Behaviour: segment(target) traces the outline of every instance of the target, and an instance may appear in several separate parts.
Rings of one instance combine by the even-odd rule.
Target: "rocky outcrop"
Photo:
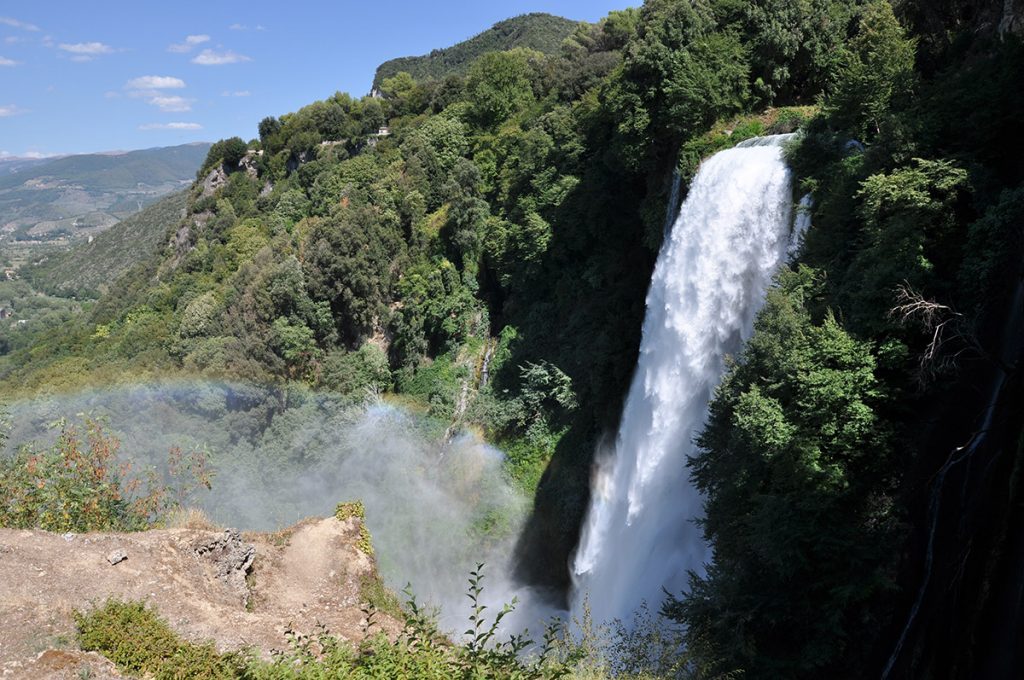
[[[172,529],[123,534],[101,533],[79,535],[0,529],[0,677],[75,678],[80,669],[90,669],[91,677],[117,677],[97,658],[69,648],[75,638],[72,610],[87,610],[109,598],[149,602],[179,635],[196,642],[212,641],[220,651],[252,647],[265,655],[288,646],[286,631],[314,632],[320,622],[338,637],[359,640],[364,635],[363,585],[374,576],[374,561],[359,549],[359,519],[310,519],[275,534],[243,534],[236,530]],[[376,620],[385,632],[397,633],[399,625],[382,613]],[[112,565],[110,557],[119,550],[126,558]]]
[[[221,535],[211,539],[204,538],[196,543],[193,547],[194,554],[212,568],[215,578],[220,581],[229,589],[238,595],[243,604],[247,602],[249,596],[246,579],[251,570],[256,553],[255,546],[243,542],[239,531],[235,529],[227,529]]]
[[[1024,1],[1020,0],[1004,0],[1002,15],[998,27],[999,34],[1004,36],[1008,34],[1012,34],[1020,36],[1024,36]]]
[[[258,179],[259,175],[257,166],[258,158],[262,155],[263,151],[256,151],[250,150],[239,162],[238,168],[245,172],[251,179]]]
[[[201,197],[207,197],[211,196],[219,189],[227,184],[227,174],[221,165],[217,165],[214,169],[211,170],[203,180],[201,185],[202,189]]]

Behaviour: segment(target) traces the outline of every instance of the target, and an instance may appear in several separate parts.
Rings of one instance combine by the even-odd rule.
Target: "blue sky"
[[[484,0],[432,0],[376,2],[341,0],[319,2],[190,0],[174,2],[6,0],[0,4],[0,156],[25,156],[146,148],[239,135],[246,139],[256,136],[256,123],[266,115],[285,113],[340,90],[359,95],[368,92],[376,65],[392,57],[419,54],[466,39],[504,18],[528,12],[545,12],[594,22],[611,10],[639,4],[639,0],[518,0],[497,3]]]

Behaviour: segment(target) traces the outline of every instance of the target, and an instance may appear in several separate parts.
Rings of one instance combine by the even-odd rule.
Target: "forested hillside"
[[[637,355],[646,289],[663,235],[673,172],[687,180],[710,153],[761,133],[803,131],[786,151],[802,194],[813,196],[812,225],[798,260],[780,273],[749,342],[718,391],[690,468],[707,501],[703,529],[715,555],[707,573],[665,607],[667,616],[683,624],[698,669],[753,678],[888,677],[1011,677],[1023,667],[1020,574],[1024,574],[1020,341],[1024,207],[1024,59],[1020,17],[1001,2],[649,0],[639,9],[614,12],[597,24],[578,24],[552,54],[524,47],[473,54],[464,74],[448,65],[381,78],[380,97],[336,95],[259,123],[258,138],[215,143],[188,195],[186,213],[162,250],[121,277],[83,320],[35,337],[1,359],[6,394],[27,396],[54,383],[67,387],[182,374],[279,384],[299,382],[357,400],[382,392],[455,428],[474,427],[505,451],[507,474],[535,497],[534,514],[519,547],[522,580],[563,593],[588,496],[594,450],[615,428]]]
[[[51,294],[84,298],[97,298],[112,282],[138,262],[152,257],[163,248],[169,235],[168,231],[177,225],[184,213],[187,202],[185,193],[176,193],[121,221],[103,233],[69,250],[54,252],[38,258],[30,265],[20,269],[19,274],[31,282],[35,288]]]
[[[449,75],[464,75],[473,61],[485,53],[510,50],[517,48],[528,48],[550,55],[558,53],[562,42],[577,27],[577,22],[550,14],[534,13],[515,17],[499,22],[487,30],[469,39],[447,48],[436,49],[426,55],[392,59],[380,65],[374,75],[373,88],[379,88],[383,81],[402,72],[408,73],[416,80],[442,80]]]

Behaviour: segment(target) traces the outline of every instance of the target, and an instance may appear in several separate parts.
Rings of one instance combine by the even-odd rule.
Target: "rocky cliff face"
[[[1003,6],[1002,15],[998,27],[998,31],[1000,35],[1012,34],[1020,36],[1024,36],[1024,3],[1020,0],[1003,0]]]

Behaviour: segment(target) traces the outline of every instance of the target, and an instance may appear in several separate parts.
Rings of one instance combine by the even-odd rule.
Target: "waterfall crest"
[[[741,146],[718,153],[702,165],[659,254],[648,295],[639,358],[612,454],[599,461],[594,472],[591,502],[573,564],[572,615],[580,616],[588,599],[593,621],[629,620],[643,600],[656,610],[664,598],[663,588],[676,594],[686,589],[688,569],[702,574],[710,553],[694,521],[702,512],[703,499],[690,483],[685,459],[693,453],[693,440],[705,421],[708,404],[725,370],[725,356],[736,354],[749,335],[775,270],[786,259],[793,213],[790,173],[782,159],[782,146],[790,134],[747,140]]]

